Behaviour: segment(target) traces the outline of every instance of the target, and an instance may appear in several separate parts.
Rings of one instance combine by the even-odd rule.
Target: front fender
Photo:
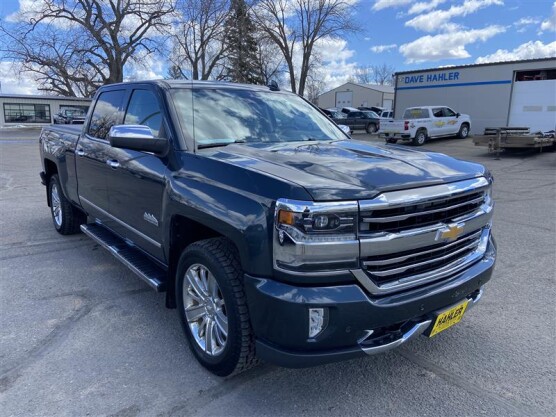
[[[272,274],[272,265],[271,240],[273,200],[245,192],[241,193],[214,183],[202,182],[190,177],[179,177],[170,179],[168,186],[167,201],[165,209],[165,218],[170,219],[175,215],[181,215],[201,224],[230,239],[238,249],[243,270],[247,273],[269,276]],[[167,227],[165,241],[170,242],[171,229]]]

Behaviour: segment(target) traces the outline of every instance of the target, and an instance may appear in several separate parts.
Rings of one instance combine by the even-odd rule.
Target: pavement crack
[[[26,357],[14,365],[4,367],[0,369],[0,393],[7,391],[21,376],[24,370],[40,359],[51,350],[62,343],[77,323],[90,313],[94,305],[90,300],[86,292],[75,293],[71,295],[81,300],[81,304],[74,310],[72,314],[64,319],[54,327],[52,331],[33,348],[27,353]]]
[[[165,412],[157,414],[158,417],[162,417],[181,416],[186,415],[190,416],[195,414],[200,411],[212,402],[224,397],[236,391],[251,381],[261,378],[275,370],[274,366],[263,364],[255,368],[239,375],[231,377],[227,379],[221,379],[222,382],[206,390],[199,390],[194,397],[181,401]]]
[[[498,394],[473,384],[468,380],[457,375],[449,371],[426,359],[406,350],[399,349],[397,353],[411,362],[433,373],[447,382],[463,389],[472,394],[497,404],[499,406],[518,415],[530,417],[544,415],[541,411],[537,410],[530,406],[504,398]]]

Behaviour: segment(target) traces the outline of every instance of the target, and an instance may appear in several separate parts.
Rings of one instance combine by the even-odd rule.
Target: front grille
[[[477,249],[480,243],[482,231],[480,230],[461,237],[455,241],[450,243],[442,243],[420,248],[417,250],[398,252],[398,253],[366,257],[361,259],[362,267],[373,280],[376,284],[381,285],[394,281],[403,280],[407,278],[454,267],[459,263],[463,264],[468,257]]]
[[[489,191],[490,181],[483,177],[473,179],[407,190],[384,192],[373,199],[360,201],[359,231],[360,249],[360,271],[355,273],[356,277],[370,293],[378,295],[392,293],[446,279],[469,267],[484,256],[488,243],[493,204]]]
[[[484,191],[480,191],[458,196],[434,200],[400,207],[362,211],[361,214],[360,233],[367,234],[384,232],[395,233],[405,230],[435,224],[440,222],[447,223],[452,219],[474,212],[484,203]]]

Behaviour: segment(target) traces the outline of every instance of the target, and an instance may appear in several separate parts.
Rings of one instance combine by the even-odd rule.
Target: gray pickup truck
[[[251,367],[258,358],[284,366],[301,367],[383,352],[401,345],[419,335],[433,336],[460,321],[481,297],[494,269],[496,250],[491,231],[493,208],[490,173],[479,164],[391,145],[377,145],[351,140],[335,123],[298,95],[262,86],[190,81],[154,81],[108,85],[99,89],[83,126],[49,126],[40,135],[41,174],[55,229],[63,235],[83,231],[157,291],[166,291],[166,307],[175,308],[192,351],[201,364],[217,375],[228,375]]]

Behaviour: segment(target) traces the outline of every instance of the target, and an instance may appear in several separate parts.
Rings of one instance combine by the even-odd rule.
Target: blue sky
[[[354,16],[363,28],[362,32],[343,39],[328,40],[320,44],[318,50],[323,64],[318,73],[329,89],[346,81],[353,73],[356,67],[386,63],[393,66],[398,71],[486,62],[556,56],[556,0],[345,0],[354,4]],[[3,92],[33,92],[34,84],[27,76],[16,77],[8,62],[0,62],[0,78]],[[0,17],[4,19],[19,9],[20,4],[30,3],[34,0],[0,0]],[[159,60],[152,60],[152,67],[133,70],[139,73],[138,78],[163,76],[166,70]]]

